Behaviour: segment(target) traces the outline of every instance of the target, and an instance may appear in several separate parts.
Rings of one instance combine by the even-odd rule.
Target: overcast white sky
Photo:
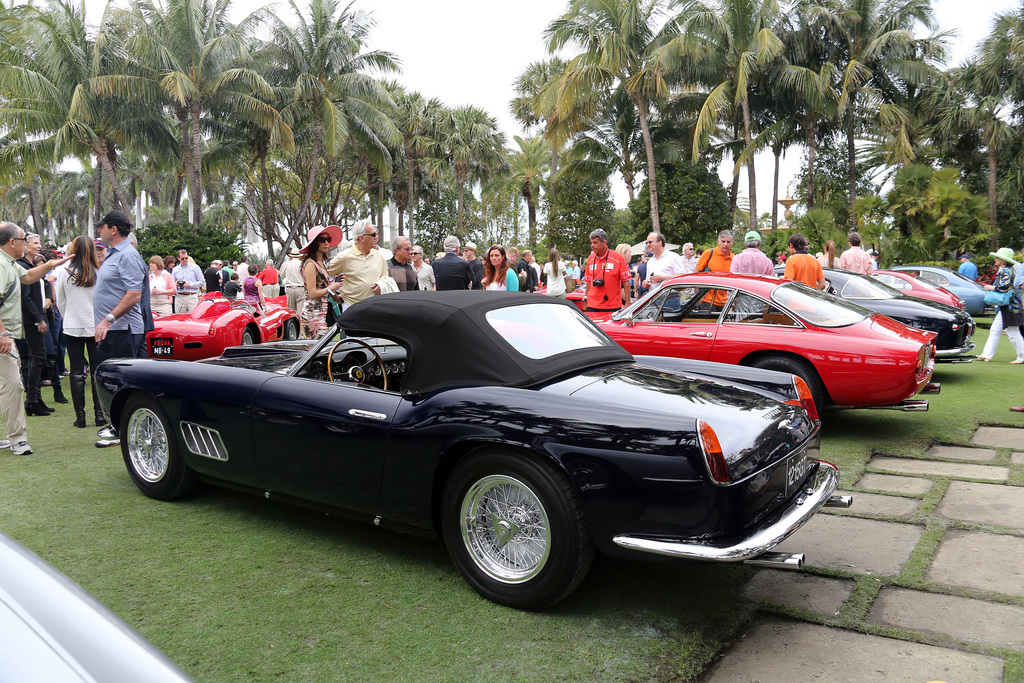
[[[377,23],[369,47],[393,52],[401,59],[403,71],[396,79],[427,97],[437,97],[449,106],[472,104],[482,107],[498,119],[511,144],[513,135],[524,133],[507,111],[514,80],[529,63],[546,58],[547,52],[542,36],[545,26],[564,11],[567,3],[557,0],[517,0],[511,3],[487,0],[356,0],[356,7],[371,12]],[[1016,5],[1010,0],[935,0],[933,4],[941,29],[956,29],[960,38],[952,41],[953,63],[958,63],[968,56],[989,28],[994,15]],[[770,211],[771,195],[772,157],[766,156],[757,160],[759,213]],[[779,193],[785,195],[785,187],[800,166],[801,152],[793,149],[784,161]],[[102,0],[86,0],[90,21],[97,24],[106,3]],[[621,181],[613,181],[616,204],[622,206],[627,199]],[[234,10],[242,15],[261,5],[236,0]],[[746,192],[745,172],[741,178],[741,192]],[[283,3],[278,5],[282,14],[286,12]],[[729,170],[724,168],[724,176],[728,182]]]

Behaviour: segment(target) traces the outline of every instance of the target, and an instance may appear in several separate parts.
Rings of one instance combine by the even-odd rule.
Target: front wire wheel
[[[593,559],[594,547],[584,517],[578,491],[564,471],[550,461],[520,453],[479,451],[468,455],[456,465],[446,483],[442,505],[442,525],[445,541],[454,563],[467,582],[480,594],[497,603],[521,609],[543,609],[565,598],[583,581]]]
[[[147,496],[161,500],[172,500],[188,493],[195,487],[199,476],[186,464],[165,412],[156,399],[147,394],[137,392],[128,398],[121,415],[120,428],[122,455],[127,469],[134,483]]]

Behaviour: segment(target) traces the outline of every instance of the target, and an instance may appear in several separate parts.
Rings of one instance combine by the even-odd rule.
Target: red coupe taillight
[[[697,425],[698,437],[709,472],[713,480],[718,483],[727,483],[731,480],[718,437],[712,427],[702,420],[697,419]]]
[[[817,421],[819,418],[818,411],[809,387],[803,379],[795,375],[793,375],[794,383],[799,399],[786,401],[787,404],[800,406],[803,407],[813,421]]]

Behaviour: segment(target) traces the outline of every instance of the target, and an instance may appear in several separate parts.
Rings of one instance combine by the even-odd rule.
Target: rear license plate
[[[173,338],[156,338],[151,341],[151,355],[155,357],[158,356],[172,356],[174,342]]]
[[[806,450],[788,459],[786,465],[786,498],[790,497],[802,483],[806,476],[811,465],[811,461]]]

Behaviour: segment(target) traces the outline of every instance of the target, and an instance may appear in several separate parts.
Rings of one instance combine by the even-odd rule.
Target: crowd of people
[[[42,401],[42,387],[51,386],[55,402],[66,403],[60,377],[68,376],[76,427],[86,427],[85,383],[90,369],[107,358],[145,358],[145,333],[153,327],[153,316],[194,311],[203,291],[245,301],[262,312],[268,297],[285,296],[288,308],[298,311],[306,338],[319,338],[346,308],[371,296],[400,291],[457,290],[540,292],[559,299],[582,287],[587,311],[614,312],[675,276],[699,271],[775,276],[775,262],[761,250],[761,235],[753,230],[744,235],[742,249],[733,254],[733,231],[721,231],[713,248],[699,250],[687,242],[678,254],[661,233],[650,233],[635,265],[630,245],[610,246],[607,233],[599,228],[590,234],[591,253],[579,262],[565,258],[557,249],[551,249],[544,264],[537,262],[532,251],[494,244],[479,256],[477,245],[452,235],[443,240],[443,251],[430,260],[422,247],[401,236],[392,240],[390,251],[379,246],[380,232],[369,220],[353,226],[349,242],[338,225],[317,226],[308,231],[301,247],[291,249],[279,271],[269,259],[261,269],[244,258],[231,264],[214,258],[204,272],[183,248],[174,256],[153,256],[146,262],[136,248],[132,222],[124,212],[111,211],[95,224],[97,239],[79,235],[66,248],[67,257],[43,251],[39,237],[11,223],[0,223],[0,294],[0,404],[9,432],[0,445],[19,454],[32,453],[27,443],[26,416],[48,416],[54,411]],[[850,232],[847,249],[838,254],[835,242],[827,241],[817,256],[810,255],[808,240],[798,232],[790,236],[783,277],[823,290],[826,284],[822,267],[839,268],[868,275],[878,266],[873,254],[863,249],[860,234]],[[990,360],[1004,328],[1018,354],[1015,363],[1024,363],[1024,338],[1016,327],[1024,322],[1020,293],[1024,272],[1005,248],[996,255],[999,272],[990,289],[1010,299],[997,317],[981,360]],[[93,414],[97,427],[108,424],[93,390]],[[100,435],[106,444],[118,443],[116,430],[109,424]],[[973,279],[978,271],[965,253],[960,270]]]

